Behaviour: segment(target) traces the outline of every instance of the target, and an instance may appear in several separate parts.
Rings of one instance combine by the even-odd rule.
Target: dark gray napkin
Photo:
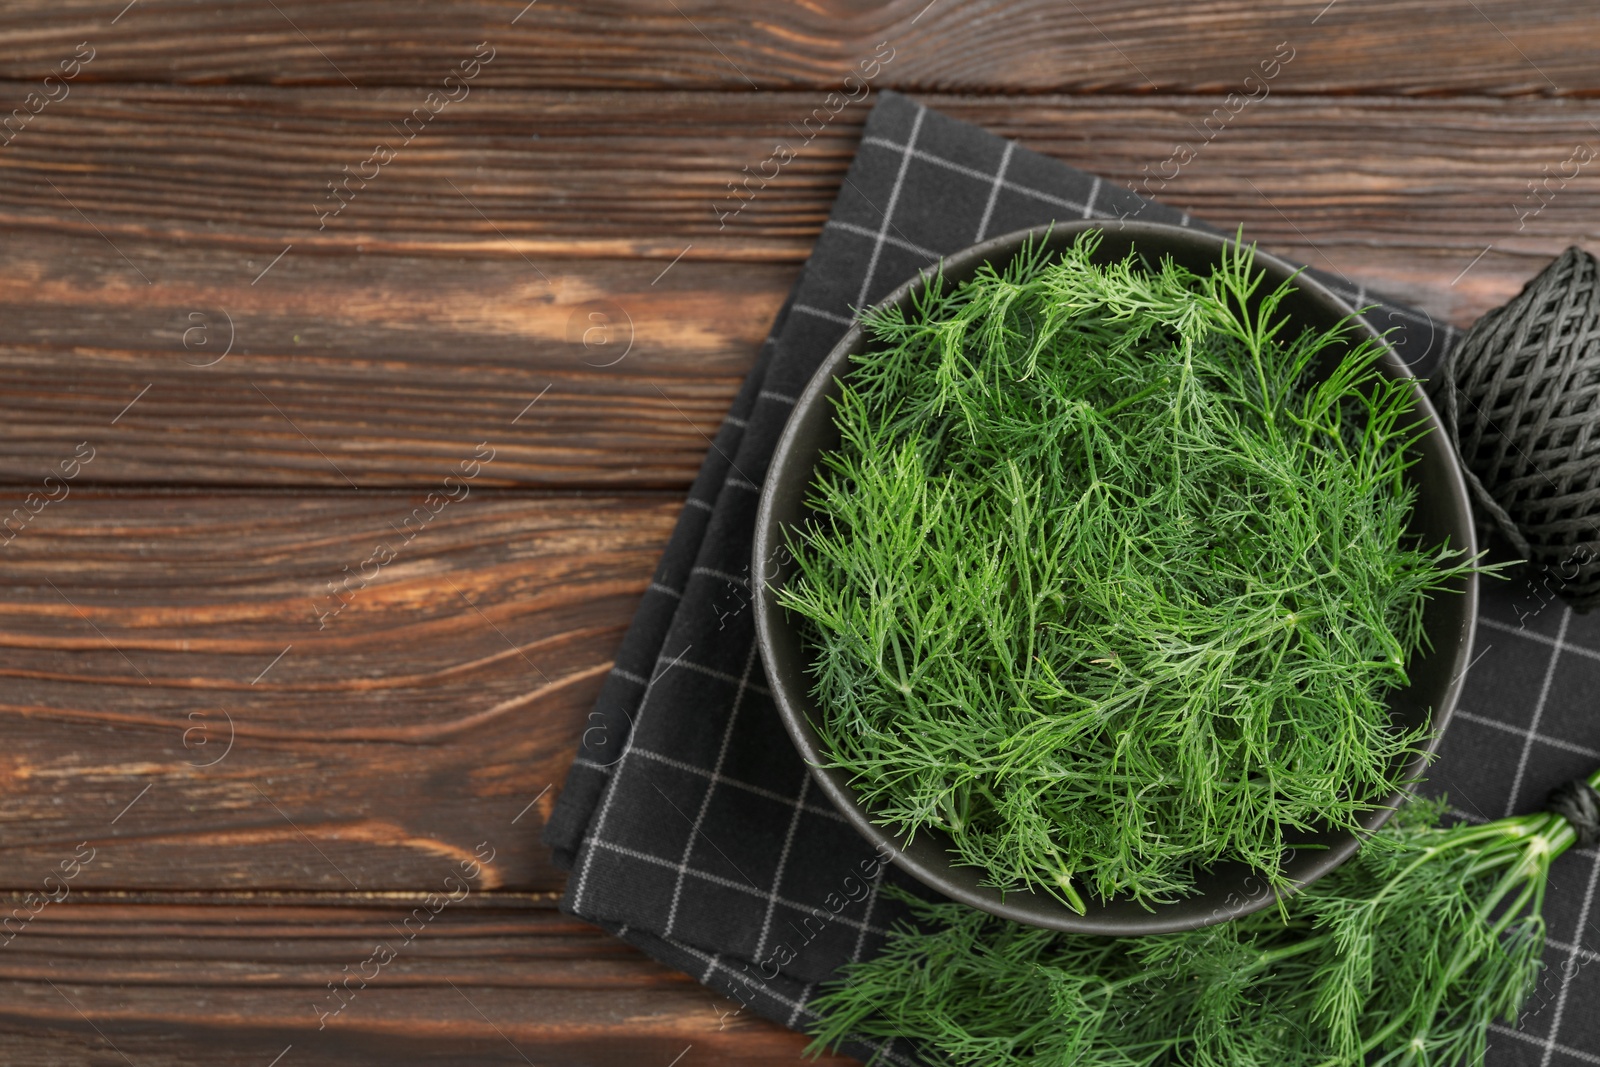
[[[748,566],[759,489],[791,406],[853,316],[928,264],[981,240],[1052,220],[1136,218],[1210,229],[1189,216],[886,91],[866,122],[862,143],[815,249],[710,450],[662,561],[620,648],[544,836],[559,862],[572,871],[561,907],[606,929],[757,1013],[799,1030],[813,1021],[806,1001],[841,965],[873,954],[898,911],[878,893],[885,881],[911,886],[896,868],[886,868],[813,786],[779,721],[755,646]],[[1433,777],[1466,818],[1491,818],[1540,806],[1549,788],[1600,763],[1600,722],[1587,695],[1600,691],[1600,618],[1573,616],[1549,592],[1521,581],[1488,583],[1479,661]],[[1520,1027],[1493,1036],[1492,1063],[1600,1063],[1600,969],[1585,966],[1600,957],[1600,914],[1591,909],[1600,854],[1591,849],[1559,863],[1546,910],[1552,935],[1547,978]],[[1309,272],[1357,306],[1377,304],[1367,317],[1423,375],[1455,339],[1455,331],[1338,277]],[[894,1063],[920,1063],[905,1041],[878,1048]]]

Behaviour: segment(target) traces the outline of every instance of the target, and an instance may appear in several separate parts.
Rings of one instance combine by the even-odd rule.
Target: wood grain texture
[[[1549,0],[1174,4],[1101,0],[790,0],[752,5],[720,0],[398,0],[16,0],[0,17],[0,323],[0,914],[28,914],[82,847],[95,850],[69,887],[0,951],[0,1063],[26,1065],[578,1064],[657,1067],[796,1064],[805,1040],[746,1014],[551,906],[562,880],[536,839],[610,658],[647,583],[702,454],[817,234],[854,152],[869,102],[846,106],[729,225],[713,208],[869,56],[885,41],[895,53],[873,80],[1124,185],[1154,174],[1282,41],[1295,49],[1265,100],[1250,105],[1157,195],[1277,250],[1410,300],[1458,327],[1503,301],[1569,241],[1595,244],[1600,192],[1592,166],[1552,183],[1578,145],[1600,146],[1599,11]],[[495,859],[335,1020],[317,1030],[329,991],[485,845]],[[404,124],[481,41],[495,49],[469,90],[407,141]],[[431,512],[426,499],[483,446],[495,450],[462,499]],[[39,107],[42,82],[82,45],[95,53],[63,97]],[[375,177],[330,190],[382,143],[398,147]],[[61,482],[81,444],[95,457]]]
[[[245,252],[198,243],[173,244],[115,240],[161,282],[145,287],[104,239],[37,232],[0,247],[0,458],[0,482],[29,486],[86,440],[99,450],[81,476],[87,483],[358,486],[433,486],[485,440],[498,451],[479,479],[484,486],[683,488],[689,483],[793,278],[794,266],[681,263],[655,286],[662,263],[586,260],[566,265],[555,288],[530,275],[520,260],[352,254],[284,259],[255,287]]]
[[[557,293],[574,259],[646,257],[688,263],[710,259],[795,263],[806,257],[853,157],[871,100],[841,110],[808,144],[798,130],[817,103],[812,94],[482,92],[445,111],[409,146],[394,127],[423,97],[418,90],[234,89],[85,86],[0,151],[9,180],[0,191],[0,227],[106,237],[123,250],[106,287],[146,290],[185,278],[184,255],[207,246],[235,255],[205,264],[218,283],[249,285],[288,243],[294,250],[255,285],[279,294],[325,283],[329,276],[302,265],[336,252],[485,258]],[[1398,274],[1423,252],[1475,252],[1491,239],[1530,256],[1573,234],[1590,235],[1600,192],[1588,167],[1545,197],[1549,205],[1519,228],[1518,205],[1533,206],[1527,186],[1560,169],[1577,144],[1600,142],[1600,101],[1268,97],[1242,110],[1208,142],[1204,123],[1223,98],[1036,97],[1019,100],[924,93],[927,104],[1056,158],[1230,224],[1241,222],[1278,247],[1385,245],[1399,254]],[[780,139],[798,155],[730,221],[719,221],[731,184],[768,157]],[[1166,185],[1154,179],[1179,142],[1193,146],[1195,157]],[[364,184],[360,172],[380,142],[396,155]],[[1334,258],[1340,269],[1379,270],[1375,264]]]
[[[438,84],[481,41],[491,42],[497,53],[479,82],[510,87],[754,88],[833,87],[880,41],[892,42],[897,55],[881,76],[883,83],[912,89],[996,92],[1207,91],[1234,86],[1281,40],[1303,50],[1287,91],[1426,93],[1587,93],[1600,88],[1589,45],[1600,31],[1595,10],[1554,0],[1486,0],[1442,9],[1430,0],[1367,4],[1303,0],[1266,6],[1239,0],[1201,5],[1093,0],[1063,5],[1052,0],[892,0],[765,3],[756,8],[726,0],[538,0],[478,0],[468,3],[284,0],[275,4],[142,0],[118,19],[125,0],[21,0],[0,15],[0,35],[15,42],[0,60],[0,77],[40,79],[87,39],[97,52],[82,78],[187,82],[241,82],[353,86]]]
[[[592,927],[560,916],[547,906],[509,904],[475,894],[443,907],[425,923],[412,917],[425,897],[355,905],[288,901],[127,905],[97,900],[73,900],[47,907],[0,953],[0,1057],[9,1065],[82,1063],[189,1064],[264,1067],[291,1046],[277,1067],[362,1063],[591,1065],[597,1067],[800,1064],[806,1038],[761,1020]],[[380,943],[394,954],[382,968],[369,963]],[[327,985],[345,983],[344,1009]],[[841,1067],[850,1060],[824,1056],[821,1067]]]
[[[33,891],[84,841],[99,852],[74,885],[90,888],[406,889],[434,885],[486,840],[499,854],[480,882],[485,889],[553,890],[563,881],[537,838],[616,646],[647,583],[680,505],[671,497],[511,497],[470,491],[441,505],[413,493],[98,493],[80,489],[38,511],[6,547],[0,597],[0,730],[0,887]]]
[[[476,93],[382,171],[324,231],[316,229],[317,186],[361,158],[415,94],[403,91],[85,87],[0,151],[0,225],[14,236],[0,250],[0,480],[25,485],[87,438],[107,445],[83,477],[96,484],[394,486],[430,484],[476,441],[506,442],[486,485],[684,489],[827,213],[854,149],[864,108],[848,109],[723,230],[711,209],[731,176],[764,156],[811,101],[805,94]],[[1197,143],[1196,158],[1153,192],[1224,227],[1241,222],[1264,246],[1418,304],[1442,323],[1464,326],[1514,292],[1568,242],[1599,240],[1600,193],[1591,162],[1571,180],[1549,183],[1579,145],[1600,146],[1600,102],[1267,98],[1205,144],[1194,133],[1213,99],[927,97],[929,104],[1124,184],[1160,174],[1176,143]],[[510,421],[548,385],[551,391],[513,425]]]

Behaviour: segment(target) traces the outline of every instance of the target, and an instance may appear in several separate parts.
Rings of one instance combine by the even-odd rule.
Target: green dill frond
[[[1402,811],[1345,864],[1288,901],[1284,916],[1274,909],[1190,932],[1125,939],[1055,933],[1002,920],[955,903],[933,903],[901,893],[917,921],[896,927],[878,957],[848,967],[811,1005],[822,1015],[813,1052],[851,1038],[908,1037],[960,1067],[1416,1067],[1482,1063],[1491,1022],[1512,1023],[1538,978],[1545,935],[1540,913],[1551,862],[1574,843],[1575,832],[1558,816],[1540,812],[1484,825],[1436,826],[1443,803],[1417,802]]]
[[[1281,889],[1285,835],[1313,826],[1349,827],[1401,784],[1397,767],[1426,740],[1425,730],[1396,730],[1385,702],[1421,642],[1424,601],[1471,565],[1449,546],[1419,545],[1405,534],[1413,497],[1404,476],[1419,429],[1410,387],[1381,377],[1378,345],[1353,342],[1348,330],[1293,334],[1278,308],[1289,287],[1265,293],[1249,247],[1228,250],[1213,274],[1201,278],[1169,261],[1092,263],[1100,235],[1091,231],[1058,256],[1034,248],[955,287],[939,280],[906,306],[868,314],[869,350],[854,359],[835,413],[843,443],[821,461],[809,497],[817,518],[792,546],[800,566],[780,601],[804,622],[823,742],[880,821],[910,835],[936,827],[950,835],[958,862],[981,867],[1004,890],[1042,890],[1081,908],[1081,894],[1130,896],[1150,906],[1192,892],[1196,871],[1219,861],[1244,861]]]

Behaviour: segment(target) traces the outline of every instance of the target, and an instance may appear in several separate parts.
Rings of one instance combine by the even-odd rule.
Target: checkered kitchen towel
[[[716,438],[587,727],[580,750],[546,831],[546,840],[571,873],[562,905],[764,1016],[802,1030],[812,1021],[807,998],[844,963],[873,954],[896,913],[877,893],[886,879],[906,883],[896,869],[885,868],[815,788],[778,720],[755,645],[748,564],[758,492],[792,404],[854,314],[933,261],[986,238],[1057,219],[1130,217],[1200,226],[1188,216],[886,91],[866,124],[862,144],[808,264]],[[1466,818],[1491,818],[1539,806],[1549,788],[1600,763],[1600,719],[1589,710],[1600,687],[1600,617],[1574,617],[1546,590],[1521,581],[1487,582],[1481,656],[1432,778]],[[1495,1034],[1491,1063],[1600,1063],[1600,956],[1600,911],[1591,907],[1600,857],[1590,849],[1559,863],[1549,901],[1550,969],[1520,1028]],[[1382,301],[1368,316],[1422,372],[1434,366],[1455,335],[1420,312]],[[1357,306],[1379,299],[1345,280],[1310,272]],[[902,1041],[885,1049],[892,1062],[917,1062]]]

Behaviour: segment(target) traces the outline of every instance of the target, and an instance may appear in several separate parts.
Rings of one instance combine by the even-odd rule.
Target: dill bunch
[[[821,717],[814,724],[834,765],[848,770],[873,817],[905,834],[936,828],[949,834],[956,862],[978,866],[1003,890],[1040,887],[1082,912],[1084,893],[1131,896],[1149,907],[1192,891],[1196,869],[1227,859],[1246,862],[1282,891],[1286,832],[1349,827],[1403,784],[1401,769],[1428,731],[1396,729],[1384,699],[1423,640],[1424,599],[1471,566],[1447,545],[1419,546],[1405,533],[1414,495],[1403,476],[1420,433],[1410,384],[1381,375],[1379,345],[1355,342],[1348,326],[1294,335],[1278,308],[1291,285],[1264,293],[1251,248],[1233,246],[1206,278],[1171,263],[1092,263],[1101,234],[1090,231],[1059,257],[1036,247],[953,288],[933,283],[913,304],[868,315],[869,349],[854,359],[835,410],[842,446],[821,458],[808,498],[816,517],[791,543],[798,571],[778,597],[804,626]]]
[[[1270,910],[1191,932],[1121,939],[1057,933],[1004,921],[955,903],[930,903],[895,891],[910,903],[917,922],[897,925],[880,956],[851,966],[812,1005],[822,1016],[813,1053],[850,1037],[911,1037],[956,1065],[1118,1067],[1365,1067],[1482,1064],[1491,1021],[1514,1022],[1539,973],[1545,933],[1541,912],[1550,864],[1577,839],[1573,827],[1562,816],[1542,812],[1479,825],[1437,826],[1444,802],[1410,802],[1350,860],[1286,902],[1286,914]]]

